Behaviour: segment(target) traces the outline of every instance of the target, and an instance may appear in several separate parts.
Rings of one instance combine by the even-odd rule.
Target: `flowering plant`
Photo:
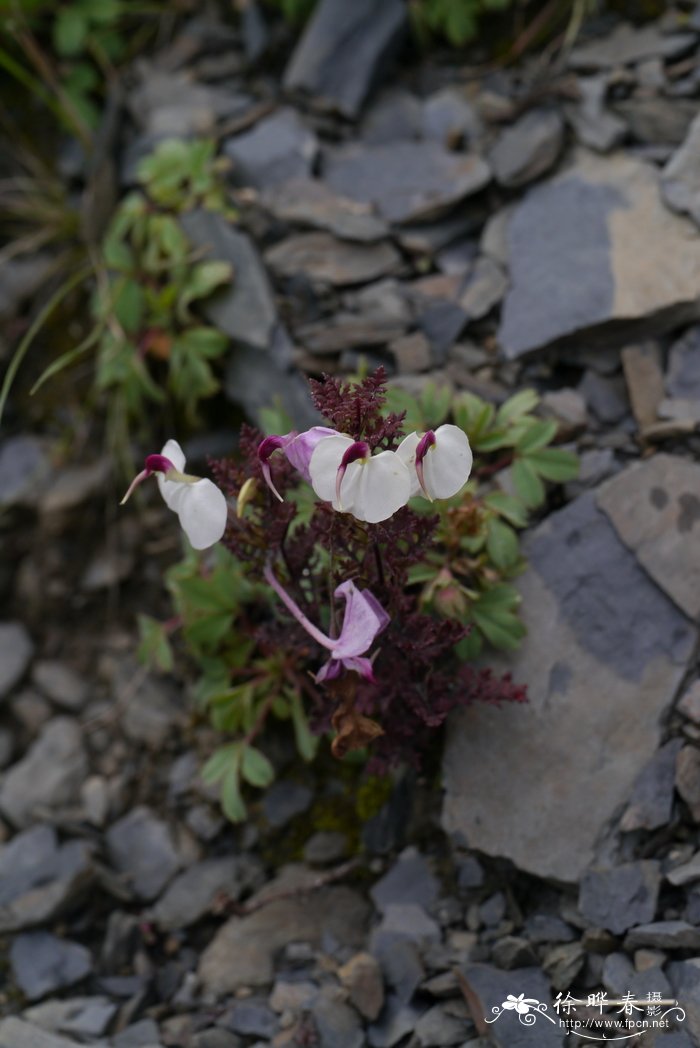
[[[418,430],[405,433],[405,410],[387,412],[385,375],[380,371],[353,385],[330,377],[310,384],[323,424],[302,433],[262,435],[244,426],[237,458],[212,463],[216,484],[229,500],[228,523],[220,517],[220,503],[206,491],[208,530],[223,541],[208,564],[190,556],[169,573],[169,582],[186,639],[205,671],[196,692],[217,729],[239,737],[215,753],[203,770],[205,780],[221,782],[224,808],[233,819],[245,816],[240,781],[263,787],[275,773],[256,744],[269,715],[291,720],[300,753],[310,760],[321,735],[332,731],[334,756],[369,746],[369,769],[381,772],[400,761],[418,765],[432,733],[454,708],[476,701],[523,701],[525,689],[470,662],[476,634],[511,648],[523,633],[516,612],[518,592],[505,581],[523,568],[514,533],[516,557],[511,557],[508,520],[522,527],[527,514],[516,498],[498,491],[479,461],[473,475],[470,439],[464,427],[448,421],[449,409],[435,423],[421,416]],[[147,460],[186,529],[183,500],[194,501],[198,480],[181,473],[185,459],[164,453]],[[521,394],[521,405],[501,420],[511,439],[511,462],[517,460],[516,440],[543,423],[528,414]],[[144,647],[170,665],[166,638],[150,620],[144,620]],[[563,473],[567,454],[551,448]]]

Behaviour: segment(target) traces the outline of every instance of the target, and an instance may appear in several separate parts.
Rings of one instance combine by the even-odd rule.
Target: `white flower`
[[[177,514],[181,525],[194,549],[205,549],[213,545],[221,539],[226,528],[228,508],[224,494],[211,480],[184,474],[185,456],[179,444],[171,439],[165,445],[159,455],[151,455],[146,458],[144,470],[133,480],[122,502],[126,502],[135,487],[148,477],[156,473],[160,492],[168,508]]]
[[[337,511],[350,513],[358,519],[370,523],[376,523],[389,518],[409,500],[411,484],[409,469],[395,452],[385,451],[372,455],[368,445],[345,434],[321,438],[315,448],[308,465],[312,486],[318,497],[331,503]]]
[[[395,454],[407,465],[411,478],[411,496],[422,494],[430,500],[450,498],[458,492],[466,482],[470,474],[473,462],[473,456],[467,435],[457,426],[445,423],[434,431],[430,430],[426,434],[410,433],[399,446]]]

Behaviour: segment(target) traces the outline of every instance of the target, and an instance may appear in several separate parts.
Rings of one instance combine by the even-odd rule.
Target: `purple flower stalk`
[[[363,657],[377,636],[389,623],[390,617],[369,590],[359,590],[350,579],[336,587],[335,596],[345,599],[345,610],[341,629],[338,638],[330,638],[310,621],[278,581],[269,566],[265,566],[263,574],[266,580],[295,619],[317,643],[331,652],[331,658],[325,663],[316,676],[316,682],[336,679],[343,669],[355,671],[370,681],[375,681],[371,659]]]

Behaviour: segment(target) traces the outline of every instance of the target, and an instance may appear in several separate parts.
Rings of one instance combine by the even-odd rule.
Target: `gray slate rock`
[[[0,447],[0,507],[5,509],[17,505],[35,506],[41,488],[49,476],[51,467],[44,442],[36,437],[28,435],[20,435],[4,441]]]
[[[700,226],[700,115],[692,123],[684,140],[663,169],[661,185],[665,201],[672,209],[688,214]]]
[[[389,86],[378,92],[364,113],[358,129],[358,138],[368,144],[382,144],[387,142],[417,139],[422,136],[423,126],[423,114],[420,100],[412,93],[398,86]]]
[[[459,305],[470,321],[482,319],[503,299],[508,287],[508,277],[498,262],[485,254],[477,259],[460,294]]]
[[[403,36],[407,23],[407,10],[401,0],[357,0],[350,5],[341,0],[320,0],[291,58],[284,75],[284,85],[287,90],[300,90],[313,95],[316,101],[352,118],[357,116],[373,84],[379,79]]]
[[[334,987],[324,987],[311,1004],[310,1011],[313,1017],[318,1037],[318,1048],[364,1048],[365,1038],[359,1014],[343,1000],[342,991]]]
[[[670,212],[660,200],[658,172],[651,166],[620,153],[606,159],[581,152],[570,169],[531,190],[516,207],[507,229],[511,285],[504,302],[498,340],[505,356],[510,359],[546,346],[584,340],[625,346],[643,333],[644,339],[698,317],[697,287],[700,283],[700,243],[688,221]],[[651,260],[659,255],[667,259],[666,280],[660,281]]]
[[[368,1041],[371,1048],[393,1048],[415,1029],[416,1024],[426,1009],[424,1005],[408,1003],[396,997],[390,997],[387,1001],[380,1020],[368,1028]]]
[[[273,982],[275,954],[290,943],[309,943],[317,949],[325,937],[330,936],[339,943],[357,949],[363,945],[369,905],[354,892],[344,887],[328,887],[313,892],[313,897],[300,896],[273,900],[245,917],[232,917],[217,933],[201,955],[198,974],[205,992],[218,996],[229,994],[244,986],[262,986]],[[315,876],[303,869],[288,873],[266,886],[265,892],[273,893],[278,890],[293,890],[304,884],[309,885]]]
[[[283,185],[288,181],[310,175],[318,150],[318,142],[315,135],[304,123],[295,109],[284,107],[259,121],[252,129],[224,141],[223,152],[233,163],[233,178],[237,183],[261,189]]]
[[[472,144],[483,134],[483,126],[474,106],[470,103],[464,90],[452,87],[445,87],[430,95],[423,103],[422,116],[422,131],[424,137],[434,139],[451,148],[458,142]]]
[[[523,933],[532,943],[557,943],[570,942],[576,938],[576,934],[571,926],[557,916],[546,914],[534,914],[526,920],[523,929]]]
[[[217,896],[222,895],[234,901],[238,899],[244,890],[257,886],[263,872],[254,860],[246,856],[228,856],[195,864],[175,878],[168,887],[153,909],[152,917],[161,929],[172,930],[188,927],[209,913]]]
[[[81,709],[87,699],[88,689],[87,682],[66,664],[56,660],[45,659],[35,663],[32,672],[32,682],[44,695],[60,706],[70,711],[75,711]]]
[[[623,375],[609,376],[602,375],[589,368],[578,387],[578,391],[583,397],[588,407],[600,422],[607,425],[614,425],[620,422],[630,411],[627,387]]]
[[[89,951],[82,945],[64,940],[44,931],[22,933],[15,937],[10,948],[9,958],[14,979],[23,994],[30,1000],[36,1000],[56,990],[74,984],[87,976],[92,968],[92,959]]]
[[[5,698],[23,677],[31,661],[34,651],[34,645],[28,633],[22,624],[13,622],[0,623],[0,698]]]
[[[603,485],[597,494],[597,503],[611,522],[620,538],[635,555],[648,574],[682,611],[695,620],[700,616],[700,547],[696,539],[696,528],[700,528],[700,466],[679,456],[658,454],[649,459],[634,465]]]
[[[634,785],[628,806],[621,820],[620,827],[622,831],[629,832],[641,829],[651,830],[660,828],[670,821],[672,810],[677,756],[682,746],[682,739],[671,739],[659,749],[641,773]]]
[[[400,257],[395,248],[387,241],[369,244],[354,243],[339,240],[332,235],[323,231],[297,234],[267,250],[265,260],[276,275],[290,278],[300,276],[312,281],[337,286],[345,286],[364,283],[386,275],[399,267]]]
[[[592,869],[585,874],[581,883],[579,898],[579,908],[583,916],[595,926],[605,928],[617,935],[636,925],[650,922],[655,915],[661,878],[659,863],[651,860],[637,862],[625,863],[611,869]]]
[[[673,343],[669,352],[668,367],[665,384],[666,390],[670,397],[688,399],[700,402],[700,326],[693,326],[682,337]]]
[[[205,249],[205,257],[228,262],[233,266],[233,280],[231,286],[206,299],[202,307],[205,317],[235,341],[257,349],[269,349],[277,319],[277,314],[269,278],[255,246],[249,237],[232,226],[220,215],[200,210],[181,215],[181,224],[195,247]]]
[[[607,77],[597,76],[580,78],[578,84],[580,96],[579,104],[566,107],[566,115],[581,145],[601,153],[608,153],[624,139],[627,129],[624,119],[605,108],[607,89]]]
[[[625,947],[628,951],[644,947],[649,947],[667,950],[675,949],[700,950],[700,929],[680,920],[667,920],[641,925],[631,930],[625,938]]]
[[[88,765],[80,729],[74,720],[64,717],[58,717],[48,722],[24,758],[9,769],[0,785],[0,810],[16,827],[25,827],[31,824],[36,814],[45,809],[51,810],[78,802],[81,786],[88,773]]]
[[[657,22],[638,27],[634,27],[627,23],[621,23],[613,32],[602,38],[597,38],[572,50],[567,63],[574,69],[595,70],[613,69],[623,65],[633,64],[654,57],[669,59],[679,57],[695,45],[696,39],[693,33],[664,33]]]
[[[111,862],[118,871],[127,876],[130,886],[137,897],[145,901],[151,901],[158,895],[181,866],[181,859],[176,851],[168,827],[147,807],[137,807],[111,826],[107,832],[106,839]]]
[[[370,894],[377,909],[384,914],[388,906],[402,904],[414,904],[428,909],[438,897],[439,884],[425,858],[414,848],[407,848],[389,871],[373,885]]]
[[[274,1012],[260,999],[250,998],[236,1003],[226,1018],[226,1024],[233,1032],[242,1036],[263,1038],[271,1040],[277,1032],[278,1020]]]
[[[124,1029],[114,1036],[112,1048],[155,1048],[159,1043],[160,1038],[158,1025],[151,1019],[142,1019]]]
[[[253,103],[250,97],[223,87],[202,84],[195,82],[189,74],[180,71],[172,72],[161,69],[150,68],[142,61],[139,67],[142,75],[141,83],[128,94],[130,110],[140,129],[146,134],[155,138],[170,136],[186,137],[211,133],[220,119],[231,119],[245,113]]]
[[[563,144],[564,126],[561,116],[554,110],[535,109],[528,112],[510,127],[503,131],[488,158],[496,181],[501,185],[508,188],[519,187],[539,177],[551,168],[557,160]]]
[[[23,1014],[28,1021],[51,1033],[77,1037],[81,1043],[93,1041],[104,1034],[119,1007],[105,996],[84,996],[67,999],[51,999],[27,1009]],[[157,1048],[158,1037],[154,1041],[148,1042],[150,1048]]]
[[[530,566],[519,582],[528,641],[517,655],[500,659],[497,666],[528,686],[529,703],[495,709],[475,706],[451,720],[444,761],[445,792],[444,827],[463,844],[489,854],[507,857],[523,869],[541,876],[576,882],[593,861],[595,843],[617,809],[628,799],[635,780],[660,744],[659,722],[682,679],[696,633],[689,622],[647,576],[596,504],[592,493],[586,493],[539,525],[524,543]]]
[[[297,816],[308,810],[313,800],[313,792],[309,787],[291,780],[277,780],[266,793],[263,799],[263,810],[267,821],[273,828],[280,828]]]
[[[692,959],[670,963],[667,968],[667,973],[675,994],[686,1014],[686,1020],[683,1026],[683,1032],[690,1036],[693,1045],[700,1043],[700,958],[696,957]],[[666,1039],[659,1044],[666,1048]],[[669,1048],[676,1048],[676,1046],[669,1045]]]
[[[462,972],[474,995],[473,1016],[476,1021],[493,1018],[493,1009],[498,1008],[502,1012],[488,1027],[489,1034],[497,1048],[560,1048],[565,1043],[563,1031],[559,1027],[551,1005],[552,996],[549,981],[539,969],[534,967],[520,969],[515,972],[503,972],[488,965],[479,964],[467,966]],[[519,1022],[521,1017],[512,1010],[501,1009],[509,994],[517,996],[522,993],[527,997],[547,1005],[547,1012],[556,1020],[554,1024],[542,1018],[535,1017],[535,1022],[529,1025]]]
[[[490,179],[490,168],[479,156],[468,154],[453,154],[434,141],[415,142],[405,141],[372,146],[348,145],[329,152],[325,167],[325,180],[337,192],[364,203],[373,205],[391,223],[423,222],[440,217],[461,200],[483,188]]]
[[[422,1048],[446,1048],[450,1046],[462,1044],[471,1024],[463,1018],[450,1014],[444,1004],[436,1004],[421,1016],[415,1027],[415,1037]]]
[[[0,932],[12,932],[51,920],[80,899],[92,881],[94,873],[87,845],[82,841],[71,841],[59,846],[55,830],[51,826],[39,825],[18,834],[8,843],[0,847]]]
[[[78,1042],[43,1031],[38,1027],[14,1016],[0,1020],[0,1048],[78,1048]]]
[[[309,226],[327,231],[342,239],[364,242],[379,241],[389,233],[387,223],[375,213],[371,205],[334,193],[325,182],[309,178],[296,178],[263,193],[261,199],[263,206],[278,219],[285,222]]]

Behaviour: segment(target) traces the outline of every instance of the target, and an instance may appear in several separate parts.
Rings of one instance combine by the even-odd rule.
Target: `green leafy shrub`
[[[191,420],[200,400],[213,394],[220,387],[211,364],[227,350],[228,338],[216,328],[204,325],[195,312],[196,304],[232,280],[232,269],[226,262],[198,260],[178,221],[179,212],[201,205],[230,214],[213,141],[165,140],[139,166],[139,178],[144,190],[133,192],[122,201],[101,245],[104,276],[98,287],[94,309],[96,323],[101,333],[98,347],[96,380],[98,389],[109,393],[117,420],[144,420],[148,402],[162,403],[168,391],[174,403],[180,405]]]

